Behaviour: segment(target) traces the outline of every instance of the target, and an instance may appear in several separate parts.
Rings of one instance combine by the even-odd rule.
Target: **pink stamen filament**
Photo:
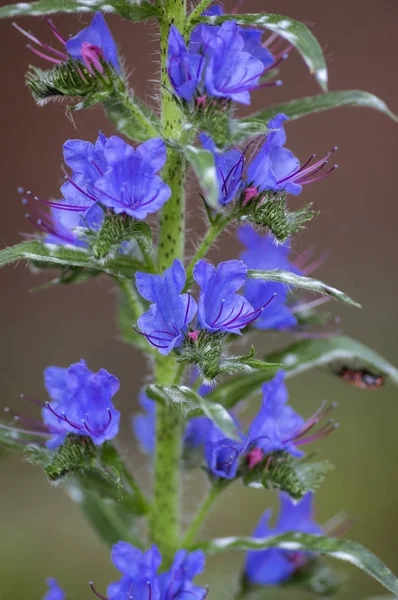
[[[43,437],[47,438],[49,437],[49,433],[45,433],[37,432],[32,431],[13,427],[0,423],[0,428],[2,428],[12,432],[20,433],[26,435]]]
[[[63,45],[66,45],[67,41],[59,32],[57,28],[55,26],[52,20],[53,19],[47,19],[47,22],[55,36]]]
[[[15,23],[11,24],[21,33],[26,37],[32,41],[42,48],[48,51],[53,53],[58,56],[64,61],[68,59],[68,55],[46,44],[42,43],[39,39],[29,32],[25,30]],[[49,60],[55,60],[51,57],[47,57],[46,55],[38,54],[41,56]],[[39,52],[30,45],[26,46],[31,50]],[[56,60],[60,63],[61,61]]]
[[[28,45],[26,47],[38,56],[46,60],[55,64],[60,64],[63,62],[62,61],[49,56],[39,51],[30,44],[26,44]]]
[[[294,443],[297,447],[309,443],[317,441],[325,437],[334,431],[339,425],[335,423],[331,422],[326,423],[322,428],[312,435],[301,439]]]
[[[40,203],[57,209],[70,211],[77,212],[83,212],[89,209],[91,206],[83,206],[66,204],[61,202],[52,201],[48,201],[41,199],[30,191],[27,191],[26,194],[33,198],[36,201],[40,202]]]

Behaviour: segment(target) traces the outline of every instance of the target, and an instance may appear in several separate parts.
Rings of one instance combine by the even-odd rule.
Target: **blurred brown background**
[[[313,200],[322,213],[295,242],[294,252],[313,245],[319,253],[328,250],[332,258],[317,272],[320,278],[342,289],[364,304],[362,310],[334,306],[347,333],[368,344],[398,365],[396,301],[397,221],[396,178],[398,142],[398,126],[383,115],[370,110],[345,108],[297,121],[288,126],[289,145],[303,160],[314,151],[319,155],[338,143],[340,149],[336,157],[341,168],[329,178],[306,188],[299,204]],[[44,280],[21,265],[1,272],[0,404],[18,406],[20,392],[43,399],[42,370],[50,364],[66,366],[84,356],[93,370],[104,366],[122,380],[118,399],[124,415],[122,446],[141,477],[146,478],[148,469],[135,447],[130,430],[130,420],[145,365],[139,354],[119,342],[114,319],[114,293],[106,280],[100,279],[85,285],[53,288],[39,293],[28,292]],[[340,402],[336,412],[341,428],[322,444],[322,454],[338,466],[317,494],[317,513],[321,523],[343,508],[357,519],[348,536],[368,546],[398,573],[397,391],[389,384],[378,392],[363,392],[342,383],[323,370],[306,374],[290,383],[292,404],[305,414],[310,414],[322,398]],[[97,540],[71,501],[58,488],[49,486],[40,471],[16,459],[0,462],[0,600],[42,599],[46,576],[57,576],[71,599],[92,598],[87,582],[93,578],[101,591],[114,576],[107,550]],[[1,110],[0,114],[2,186],[1,247],[16,243],[27,226],[16,188],[23,185],[44,198],[57,196],[61,178],[62,143],[74,136],[93,141],[100,127],[107,135],[113,132],[98,109],[76,114],[74,125],[66,119],[63,106],[56,104],[37,109],[24,85],[24,74],[29,63],[47,67],[27,51],[24,38],[12,28],[9,20],[0,23]],[[288,15],[311,24],[327,56],[331,89],[363,88],[380,96],[398,114],[397,55],[398,3],[394,0],[381,0],[377,3],[358,0],[328,2],[284,0],[247,0],[244,7],[248,12],[265,11]],[[155,93],[150,81],[158,71],[157,31],[153,23],[132,25],[114,16],[107,20],[131,71],[131,83],[143,99]],[[238,484],[227,493],[207,525],[207,535],[249,534],[266,505],[275,503],[272,493],[242,490]],[[255,92],[252,109],[319,91],[300,58],[294,52],[282,68],[283,88]],[[211,584],[210,599],[229,600],[234,576],[242,557],[237,553],[211,560],[204,581]],[[343,597],[355,600],[382,593],[381,587],[364,574],[347,566],[353,577]],[[75,33],[89,17],[58,16],[55,23],[65,33]],[[51,36],[44,19],[24,18],[18,22],[46,40]],[[186,492],[188,513],[200,495],[199,474],[188,481]],[[219,245],[219,257],[232,258],[237,250],[233,236],[227,234]],[[200,215],[196,194],[189,197],[189,213],[192,220],[188,243],[195,239],[195,223]]]

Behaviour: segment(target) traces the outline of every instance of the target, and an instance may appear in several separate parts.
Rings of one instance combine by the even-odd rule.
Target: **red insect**
[[[377,389],[383,386],[385,382],[385,377],[382,375],[375,375],[365,370],[357,370],[351,369],[347,367],[342,367],[336,374],[348,383],[357,387],[361,389],[365,389],[372,390]]]

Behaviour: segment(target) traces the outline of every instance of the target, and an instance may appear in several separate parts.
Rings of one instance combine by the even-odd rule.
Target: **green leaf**
[[[203,549],[208,554],[216,554],[236,550],[246,551],[251,550],[261,550],[271,548],[279,548],[291,551],[307,551],[327,555],[351,563],[366,572],[394,594],[398,594],[398,580],[384,563],[372,553],[361,545],[352,541],[300,533],[295,532],[266,538],[234,537],[222,538],[200,543],[195,547]]]
[[[292,376],[308,370],[314,367],[341,362],[360,370],[369,369],[385,377],[389,377],[394,384],[398,386],[398,369],[377,353],[367,346],[347,336],[338,336],[329,338],[302,340],[279,352],[273,354],[269,359],[279,361],[287,372],[287,376]]]
[[[183,149],[185,155],[188,161],[191,165],[194,171],[205,196],[205,200],[210,207],[214,209],[219,209],[219,205],[218,201],[219,197],[219,193],[214,156],[210,151],[190,145],[186,145]]]
[[[236,124],[238,138],[243,136],[254,135],[258,132],[262,132],[269,120],[279,113],[284,113],[293,120],[311,114],[344,106],[365,107],[374,109],[385,114],[395,121],[398,122],[398,117],[392,113],[386,104],[376,96],[368,92],[357,90],[345,90],[341,91],[330,92],[287,102],[276,105],[270,106],[244,119]]]
[[[325,91],[327,90],[328,82],[327,66],[323,54],[322,49],[317,40],[308,28],[302,23],[288,17],[272,14],[232,14],[231,15],[200,17],[191,21],[192,25],[202,22],[212,25],[217,25],[229,20],[235,20],[239,25],[257,27],[270,30],[285,39],[296,48],[303,58],[310,70],[315,76],[321,88]]]
[[[39,16],[57,13],[86,13],[100,11],[106,13],[116,13],[132,21],[141,21],[157,16],[157,10],[156,4],[151,4],[148,2],[130,2],[126,0],[41,0],[35,2],[20,2],[0,7],[0,18],[24,16]]]
[[[278,270],[270,271],[248,270],[248,278],[259,280],[279,282],[298,288],[308,290],[325,295],[329,295],[341,301],[356,307],[361,307],[361,305],[342,292],[317,280],[310,278],[297,275],[289,271],[280,271]]]
[[[279,363],[286,372],[286,378],[293,376],[319,366],[332,365],[341,362],[359,370],[368,369],[382,376],[387,377],[396,385],[398,385],[398,370],[385,359],[367,346],[347,336],[335,336],[337,337],[301,340],[281,350],[265,357],[269,361]],[[206,398],[210,401],[220,403],[229,410],[238,402],[257,392],[262,384],[272,379],[276,372],[269,371],[254,371],[254,372],[242,374],[219,384]]]
[[[137,270],[142,269],[144,265],[131,257],[123,255],[119,255],[114,258],[103,261],[96,261],[88,252],[68,247],[49,244],[44,244],[38,241],[28,241],[0,250],[0,267],[23,260],[26,260],[41,267],[81,267],[94,272],[104,272],[115,276],[122,277],[132,278]]]
[[[217,427],[225,433],[228,438],[239,440],[236,429],[236,424],[226,409],[220,404],[210,402],[206,399],[198,395],[198,402],[205,416],[209,418]]]
[[[281,366],[280,364],[270,363],[255,358],[255,348],[252,344],[249,354],[229,358],[229,362],[233,364],[239,364],[255,369],[274,370]]]
[[[228,412],[223,406],[210,402],[205,398],[203,398],[193,390],[186,386],[162,386],[153,384],[146,387],[146,393],[148,397],[158,402],[171,406],[181,405],[187,415],[191,411],[195,411],[195,416],[201,413],[196,410],[199,407],[202,414],[209,418],[216,426],[224,432],[227,437],[234,439],[239,439],[236,430],[236,426],[232,418]]]

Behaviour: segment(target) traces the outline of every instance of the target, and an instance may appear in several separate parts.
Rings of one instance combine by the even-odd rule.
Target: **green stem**
[[[189,16],[187,23],[188,27],[192,25],[196,19],[200,17],[204,11],[208,8],[213,1],[214,0],[201,0],[194,10],[193,10]]]
[[[194,267],[197,261],[205,257],[208,251],[214,242],[233,218],[229,215],[224,217],[219,216],[210,226],[191,260],[186,272],[187,274],[187,280],[186,287],[189,287],[192,281],[192,276]]]
[[[149,529],[150,538],[157,545],[163,556],[163,564],[166,568],[172,562],[174,554],[179,547],[180,531],[180,469],[183,423],[180,411],[167,406],[158,406],[156,412],[156,444],[154,462],[154,488],[153,509],[150,516]],[[170,266],[175,258],[183,259],[184,253],[185,206],[184,185],[186,166],[184,158],[177,150],[169,147],[167,153],[167,161],[162,173],[163,180],[171,187],[172,195],[161,210],[159,235],[158,264],[161,273]],[[163,0],[163,14],[160,24],[162,95],[162,118],[163,134],[165,138],[177,140],[183,135],[183,115],[179,104],[170,93],[171,86],[167,73],[168,39],[170,28],[173,23],[182,33],[185,27],[186,11],[186,0]],[[160,385],[171,385],[177,383],[179,366],[172,355],[164,356],[158,354],[156,358],[155,371],[155,382]]]
[[[151,252],[148,248],[146,241],[141,237],[137,237],[137,243],[139,247],[147,268],[149,273],[157,273],[157,268]]]
[[[149,138],[160,137],[160,132],[141,108],[131,97],[127,91],[120,92],[104,103],[104,108],[108,117],[118,130],[129,138],[136,141],[144,141]]]
[[[116,281],[119,287],[125,296],[130,308],[135,321],[137,320],[139,316],[145,312],[145,308],[131,280],[121,277],[115,277],[115,281]]]
[[[213,506],[221,490],[217,485],[212,485],[200,506],[189,527],[185,535],[182,545],[182,547],[187,549],[191,548],[210,510]]]

